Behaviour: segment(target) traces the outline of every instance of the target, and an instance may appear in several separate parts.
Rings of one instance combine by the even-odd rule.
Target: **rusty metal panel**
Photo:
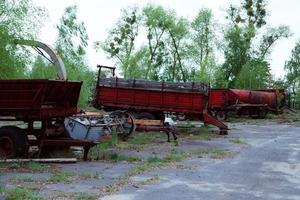
[[[54,117],[62,117],[77,113],[77,104],[80,92],[81,82],[62,81],[52,80],[0,80],[0,116],[14,116],[22,119],[23,118],[42,119]]]

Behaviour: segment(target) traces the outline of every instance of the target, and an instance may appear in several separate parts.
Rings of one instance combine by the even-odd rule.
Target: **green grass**
[[[229,141],[236,144],[246,144],[246,142],[242,140],[238,137],[232,137],[234,138],[230,138]]]
[[[31,170],[39,170],[39,171],[44,169],[50,166],[47,165],[42,163],[34,162],[30,162],[26,164],[27,168]]]
[[[154,139],[159,138],[166,138],[166,134],[165,133],[153,132],[139,132],[135,134],[134,134],[132,138],[128,140],[129,145],[130,144],[139,145],[143,145],[152,143]]]
[[[231,155],[232,154],[228,151],[221,149],[214,149],[216,150],[212,150],[210,153],[210,157],[214,159],[223,159]]]
[[[28,186],[18,186],[13,189],[12,189],[5,191],[5,196],[7,200],[39,200],[43,199],[42,197],[38,195],[38,191],[36,191],[40,188],[38,186],[32,187]]]
[[[32,182],[35,180],[31,177],[33,176],[25,175],[21,175],[13,177],[12,176],[11,180],[16,181],[28,182]]]
[[[5,191],[5,187],[1,185],[0,186],[0,194],[4,193]]]
[[[42,164],[44,163],[32,162],[25,162],[23,163],[19,162],[16,162],[12,163],[0,163],[0,171],[3,170],[13,170],[18,169],[18,170],[35,171],[43,171],[47,169],[49,169],[50,165]]]
[[[87,179],[102,179],[104,177],[103,174],[102,174],[98,172],[94,173],[86,171],[87,172],[85,172],[81,174],[80,173],[80,177]]]
[[[190,139],[201,140],[210,140],[214,138],[220,137],[219,135],[211,131],[209,127],[205,126],[201,127],[189,128],[188,129],[184,128],[185,129],[181,128],[179,129],[181,133],[188,136]]]
[[[138,157],[132,156],[121,154],[114,152],[106,151],[99,149],[98,151],[94,151],[90,156],[92,159],[93,160],[104,160],[116,162],[125,161],[130,162],[134,162],[142,160]]]
[[[75,196],[75,198],[73,199],[78,200],[96,200],[97,199],[97,195],[93,194],[85,193],[80,193],[79,195]]]
[[[51,182],[57,183],[64,182],[68,182],[66,183],[73,181],[71,180],[75,177],[75,173],[74,172],[70,172],[60,171],[61,172],[57,172],[50,177],[49,180]]]

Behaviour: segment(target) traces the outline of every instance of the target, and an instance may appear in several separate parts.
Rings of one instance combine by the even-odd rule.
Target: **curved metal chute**
[[[57,78],[60,80],[67,80],[67,75],[65,66],[60,56],[56,53],[52,47],[44,43],[38,41],[32,40],[15,40],[15,43],[18,44],[22,45],[31,46],[37,49],[37,50],[40,54],[48,59],[51,63],[55,65],[57,74]],[[46,52],[49,56],[51,58],[47,58],[47,57],[42,54],[44,53],[39,50],[41,49]]]

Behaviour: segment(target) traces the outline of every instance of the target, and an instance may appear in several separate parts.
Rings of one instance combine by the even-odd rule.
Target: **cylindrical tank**
[[[255,104],[266,104],[270,107],[276,109],[277,101],[277,96],[275,92],[260,91],[248,90],[230,89],[229,101],[232,103],[236,103]]]

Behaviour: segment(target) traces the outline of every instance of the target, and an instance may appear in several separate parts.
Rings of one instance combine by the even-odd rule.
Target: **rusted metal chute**
[[[65,66],[61,58],[54,50],[51,46],[41,42],[33,40],[14,40],[15,44],[30,46],[36,49],[38,53],[42,55],[43,56],[56,67],[57,77],[58,80],[67,80],[67,75]],[[41,50],[41,49],[49,55],[49,57],[46,57],[44,54]]]

